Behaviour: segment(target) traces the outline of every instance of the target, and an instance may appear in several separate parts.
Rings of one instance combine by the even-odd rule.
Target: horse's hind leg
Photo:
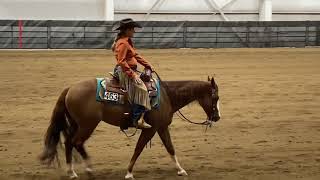
[[[73,179],[77,178],[78,176],[74,170],[72,162],[72,153],[73,147],[74,147],[72,143],[72,139],[74,135],[76,130],[77,130],[77,125],[69,116],[68,118],[69,126],[68,131],[64,132],[65,142],[65,151],[66,161],[68,168],[67,173],[70,178]]]
[[[92,166],[88,154],[85,149],[84,144],[85,142],[90,136],[98,124],[99,120],[95,125],[88,126],[84,128],[80,127],[76,133],[72,141],[73,144],[76,149],[79,153],[83,159],[85,163],[85,168],[86,172],[90,173],[91,175],[92,170]]]
[[[72,151],[73,147],[71,138],[66,138],[65,144],[65,148],[66,162],[68,166],[67,175],[68,173],[69,178],[74,179],[78,177],[78,176],[74,170],[72,160]]]
[[[84,160],[85,164],[85,169],[87,173],[91,173],[93,170],[92,171],[92,166],[90,160],[90,159],[85,149],[84,144],[79,144],[81,145],[78,145],[75,147],[76,149]]]
[[[168,127],[166,127],[166,128],[158,130],[158,133],[163,143],[166,148],[167,152],[170,154],[171,158],[175,164],[176,167],[178,171],[177,175],[178,174],[180,176],[187,175],[187,172],[183,169],[178,161],[177,156],[176,157],[175,152],[171,139]]]

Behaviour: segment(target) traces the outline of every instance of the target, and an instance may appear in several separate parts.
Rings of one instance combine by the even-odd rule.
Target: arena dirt
[[[265,180],[274,179],[288,180],[297,179],[320,179],[320,49],[274,48],[276,49],[195,49],[141,50],[141,54],[152,63],[164,80],[207,80],[207,75],[214,75],[219,85],[220,91],[222,119],[205,133],[203,127],[188,124],[175,117],[170,129],[177,154],[181,164],[190,175],[186,177],[178,177],[170,159],[157,134],[152,142],[152,148],[146,148],[136,163],[134,174],[137,179],[217,179],[261,179]],[[110,50],[77,50],[5,51],[1,50],[0,55],[0,179],[67,179],[64,153],[60,152],[62,167],[47,167],[40,164],[37,158],[43,148],[43,136],[48,126],[51,113],[58,96],[63,88],[82,80],[103,76],[113,69],[116,60]],[[95,179],[123,179],[126,172],[126,168],[134,149],[138,136],[128,139],[115,127],[101,122],[93,135],[86,144],[93,163]],[[182,110],[185,115],[194,120],[200,121],[206,118],[197,103],[193,103]],[[74,166],[81,179],[88,179],[82,164],[78,163]]]

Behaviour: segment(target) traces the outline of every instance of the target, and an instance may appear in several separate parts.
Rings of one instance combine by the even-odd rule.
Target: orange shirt
[[[115,54],[117,62],[117,64],[121,66],[123,72],[124,72],[131,78],[132,78],[136,75],[133,70],[137,68],[137,63],[139,63],[145,67],[150,69],[151,65],[136,52],[133,46],[132,41],[131,39],[127,37],[123,37],[116,42],[115,49]]]

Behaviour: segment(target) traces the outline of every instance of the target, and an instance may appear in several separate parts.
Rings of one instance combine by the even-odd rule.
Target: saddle
[[[157,96],[157,87],[156,80],[152,78],[151,71],[152,70],[146,69],[145,72],[141,73],[140,77],[141,79],[144,83],[148,91],[150,99],[151,98]],[[113,91],[120,93],[127,93],[120,85],[119,77],[114,74],[115,73],[110,72],[108,73],[113,77],[108,81],[106,86],[106,90]]]
[[[109,103],[124,104],[128,104],[128,92],[122,87],[121,86],[118,77],[114,74],[110,72],[111,78],[97,78],[97,91],[96,100],[99,101],[103,101]],[[152,108],[156,108],[159,106],[160,96],[160,88],[159,81],[156,79],[152,77],[151,72],[150,70],[145,70],[140,76],[140,77],[144,83],[148,91],[150,99]]]

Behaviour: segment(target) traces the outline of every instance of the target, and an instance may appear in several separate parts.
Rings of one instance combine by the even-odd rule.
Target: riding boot
[[[145,107],[144,107],[140,105],[134,104],[132,108],[132,119],[133,125],[139,129],[147,128],[151,128],[152,126],[145,122],[143,118],[144,117]]]

